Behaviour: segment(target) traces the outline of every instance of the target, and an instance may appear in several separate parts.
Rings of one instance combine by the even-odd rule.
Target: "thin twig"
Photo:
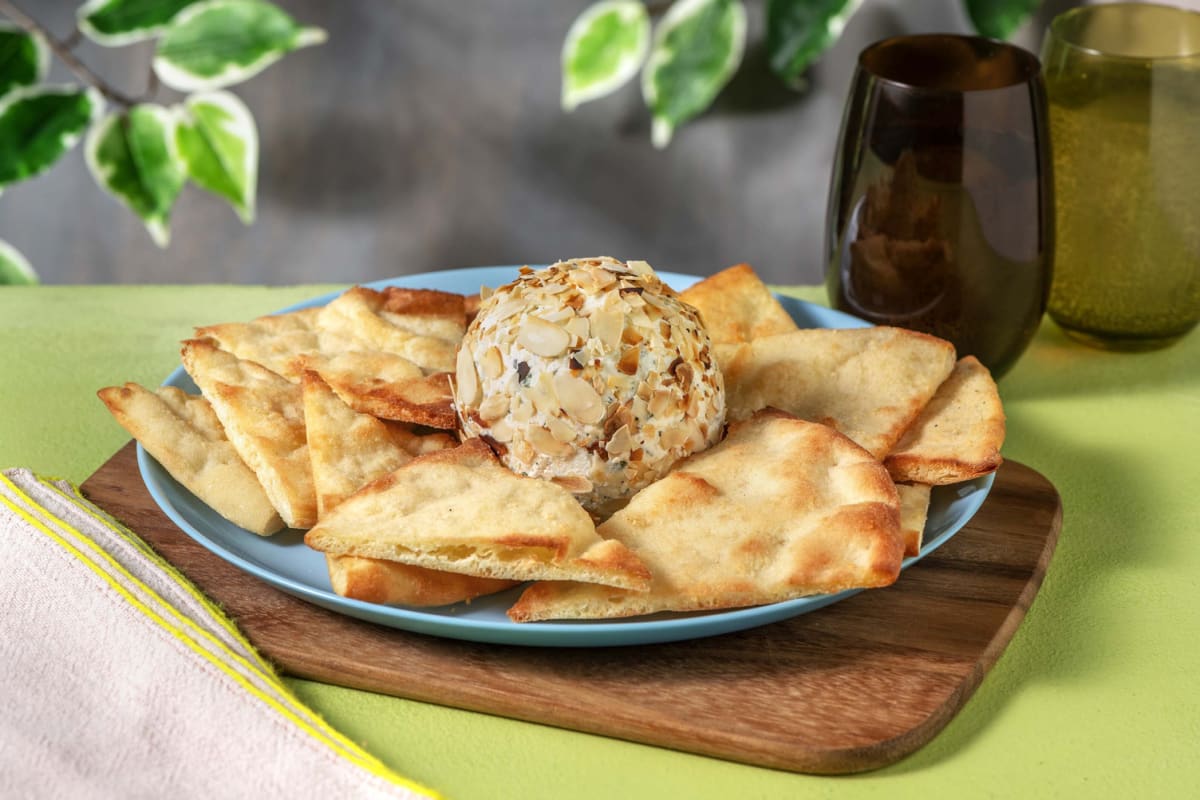
[[[18,26],[28,32],[41,36],[56,57],[74,74],[82,81],[94,87],[109,100],[122,106],[129,107],[136,104],[137,100],[114,88],[79,60],[71,51],[65,42],[58,40],[39,22],[31,17],[9,0],[0,0],[0,12]]]
[[[74,50],[81,41],[83,36],[82,32],[78,26],[74,26],[70,34],[61,41],[62,46],[69,50]]]

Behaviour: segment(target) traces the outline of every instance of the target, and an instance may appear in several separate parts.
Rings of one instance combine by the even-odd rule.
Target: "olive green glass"
[[[1058,16],[1051,24],[1043,46],[1042,61],[1049,102],[1056,205],[1056,257],[1048,312],[1069,336],[1093,345],[1117,350],[1144,350],[1170,345],[1200,322],[1200,13],[1160,5],[1116,4],[1080,8]]]

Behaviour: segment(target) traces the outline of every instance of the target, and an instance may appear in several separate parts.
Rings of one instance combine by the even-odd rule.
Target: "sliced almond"
[[[530,444],[539,452],[545,455],[558,458],[564,458],[570,455],[574,449],[569,445],[561,442],[554,438],[549,431],[543,428],[531,427],[526,431],[526,436]]]
[[[480,400],[480,391],[478,378],[470,351],[467,347],[459,347],[456,363],[456,378],[458,393],[458,402],[463,405],[474,407]]]
[[[598,311],[590,316],[591,337],[599,340],[607,351],[615,350],[620,343],[624,324],[624,315],[617,311]]]
[[[497,393],[490,395],[483,400],[478,409],[479,416],[484,420],[490,422],[500,419],[508,414],[510,406],[510,401],[508,395]]]
[[[554,387],[561,409],[574,419],[585,424],[596,424],[604,418],[604,405],[600,396],[589,382],[566,373],[558,373],[554,379]]]
[[[564,352],[570,343],[570,337],[566,330],[559,326],[536,317],[529,317],[523,322],[517,337],[517,342],[532,352],[540,356],[548,358],[556,357]]]
[[[630,347],[623,352],[617,364],[617,369],[621,372],[627,375],[632,375],[637,373],[640,356],[640,349],[636,347]]]
[[[503,371],[503,361],[501,353],[497,347],[491,346],[484,354],[479,364],[480,370],[486,378],[493,380],[499,378]]]
[[[506,444],[512,441],[513,435],[512,427],[507,419],[500,419],[490,425],[489,430],[489,435],[497,441]]]
[[[586,494],[592,491],[593,485],[591,481],[582,476],[554,476],[551,481],[561,486],[574,494]]]
[[[654,391],[648,403],[648,409],[651,415],[656,417],[660,417],[667,413],[673,404],[673,395],[668,391],[663,389],[659,389]]]
[[[621,425],[612,435],[606,445],[606,450],[611,457],[623,457],[628,455],[633,448],[633,440],[627,425]]]
[[[590,326],[587,318],[575,316],[566,322],[564,326],[566,330],[578,343],[588,338]]]
[[[550,417],[547,421],[547,428],[555,439],[565,444],[569,444],[574,441],[576,434],[575,428],[559,417]]]

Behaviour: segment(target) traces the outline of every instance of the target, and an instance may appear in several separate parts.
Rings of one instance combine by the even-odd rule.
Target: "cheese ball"
[[[464,433],[488,440],[512,472],[557,482],[575,494],[584,507],[597,514],[616,507],[638,490],[665,474],[677,461],[719,441],[726,415],[723,379],[698,312],[658,278],[646,262],[623,262],[606,257],[563,261],[539,270],[523,268],[519,277],[484,299],[458,350],[454,386],[455,401]]]

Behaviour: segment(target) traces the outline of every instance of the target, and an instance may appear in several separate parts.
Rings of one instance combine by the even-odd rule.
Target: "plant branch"
[[[138,100],[116,89],[90,69],[71,52],[71,45],[54,37],[48,29],[9,0],[0,0],[0,12],[18,26],[30,33],[40,36],[55,55],[76,77],[95,88],[110,101],[127,108],[136,104]]]

